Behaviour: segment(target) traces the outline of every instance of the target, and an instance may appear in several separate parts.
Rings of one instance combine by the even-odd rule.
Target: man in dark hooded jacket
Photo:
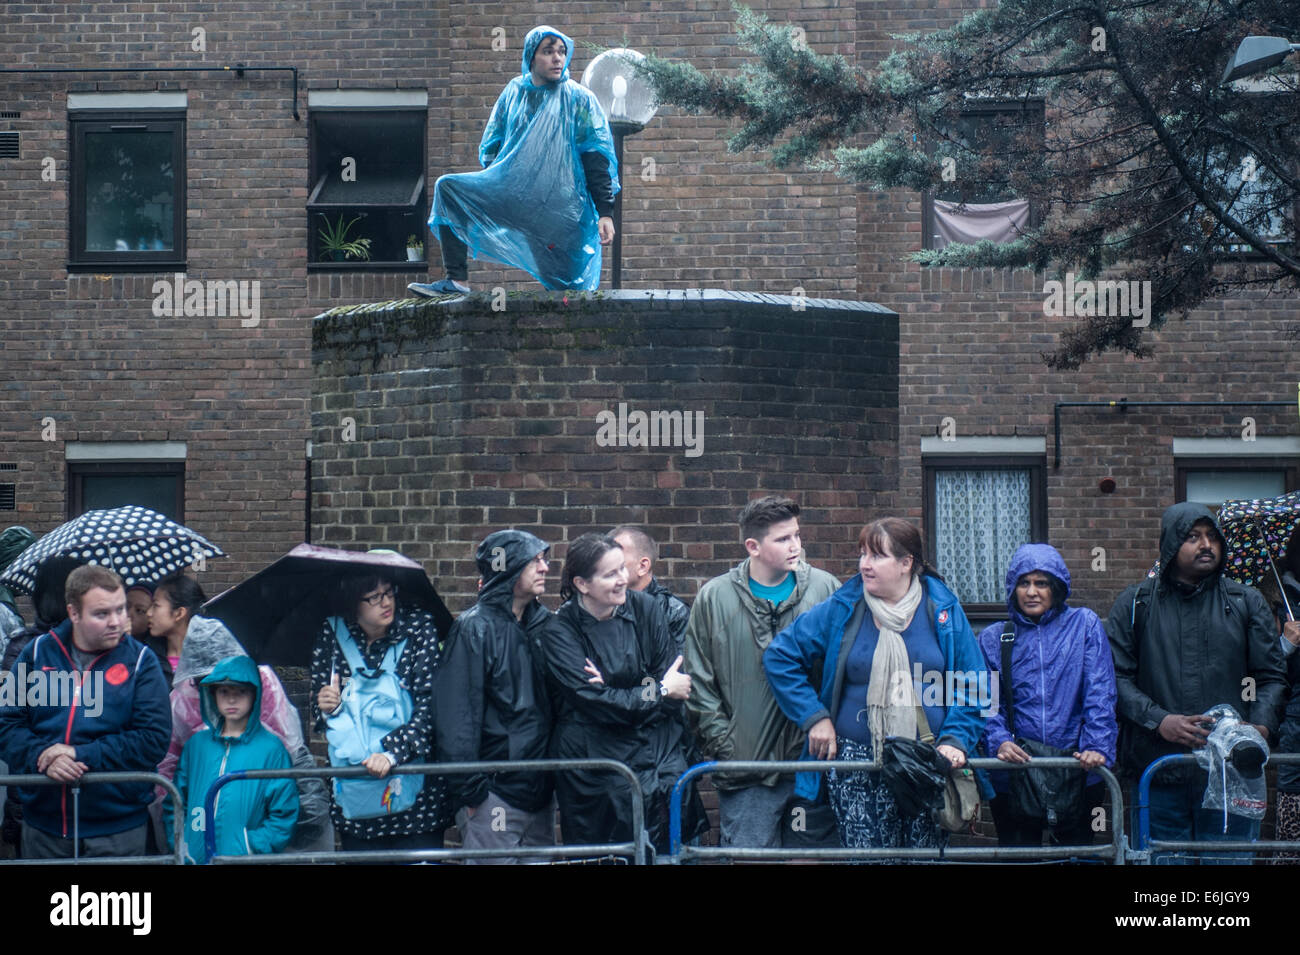
[[[1225,542],[1208,508],[1189,502],[1171,506],[1162,517],[1159,575],[1126,589],[1115,602],[1106,626],[1114,660],[1121,733],[1120,765],[1136,777],[1154,760],[1170,753],[1187,753],[1204,746],[1210,730],[1203,712],[1218,704],[1230,704],[1267,739],[1276,738],[1287,687],[1285,666],[1266,601],[1256,589],[1222,577]],[[1231,814],[1224,833],[1224,813],[1200,808],[1206,786],[1206,772],[1192,766],[1163,770],[1154,778],[1150,794],[1150,834],[1152,839],[1213,841],[1255,839],[1260,823]]]
[[[481,574],[478,602],[457,619],[446,645],[436,691],[438,760],[450,762],[546,759],[551,729],[551,715],[545,687],[541,631],[552,613],[537,599],[545,590],[548,544],[523,530],[504,530],[488,535],[476,550],[476,561]],[[548,773],[499,773],[448,776],[456,805],[467,807],[460,826],[466,850],[554,844],[553,780]],[[471,862],[514,862],[504,858],[467,860]]]

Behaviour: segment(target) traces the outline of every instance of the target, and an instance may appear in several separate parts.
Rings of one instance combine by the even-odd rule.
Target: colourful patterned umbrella
[[[1223,504],[1218,513],[1218,524],[1227,542],[1224,575],[1254,587],[1266,579],[1274,579],[1277,572],[1273,562],[1281,556],[1287,542],[1300,520],[1300,490],[1276,498],[1229,501]]]

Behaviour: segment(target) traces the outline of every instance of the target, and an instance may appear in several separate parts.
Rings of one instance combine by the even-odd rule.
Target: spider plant
[[[328,217],[324,217],[325,226],[318,233],[321,244],[321,251],[337,261],[343,258],[354,258],[369,261],[371,238],[350,238],[349,234],[353,226],[360,220],[361,215],[348,222],[344,223],[344,217],[341,213],[336,224],[331,224]]]

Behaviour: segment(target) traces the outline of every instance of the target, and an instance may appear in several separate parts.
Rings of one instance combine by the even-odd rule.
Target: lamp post
[[[1240,78],[1266,71],[1279,63],[1290,53],[1300,49],[1300,45],[1279,37],[1248,36],[1241,41],[1221,80],[1221,86]]]
[[[645,59],[643,55],[634,50],[619,48],[605,51],[592,60],[583,74],[582,83],[595,94],[610,123],[619,172],[623,173],[623,142],[625,137],[640,132],[655,115],[657,108],[650,85],[636,73],[636,63]],[[613,242],[611,268],[611,285],[615,290],[621,288],[622,222],[623,198],[628,180],[625,175],[622,181],[623,189],[616,195],[613,215],[615,234]]]

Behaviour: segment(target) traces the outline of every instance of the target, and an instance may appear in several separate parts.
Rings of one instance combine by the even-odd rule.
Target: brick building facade
[[[861,191],[827,174],[773,172],[752,155],[727,155],[725,122],[668,108],[625,146],[624,288],[719,289],[873,302],[898,315],[895,339],[875,340],[875,314],[856,347],[897,344],[897,416],[837,446],[836,418],[773,439],[777,461],[756,462],[755,420],[792,422],[826,390],[842,410],[860,369],[809,366],[819,343],[797,344],[798,333],[823,321],[791,310],[782,321],[738,309],[746,333],[703,345],[725,372],[715,377],[678,347],[693,321],[707,340],[708,314],[654,313],[651,325],[604,325],[617,340],[607,352],[520,307],[517,342],[503,340],[489,313],[455,316],[454,367],[416,364],[395,341],[377,362],[313,366],[312,317],[337,306],[399,299],[407,282],[437,271],[437,243],[426,242],[425,264],[403,264],[391,246],[421,226],[436,175],[474,168],[479,133],[498,91],[518,71],[522,35],[546,21],[576,38],[575,77],[595,53],[581,44],[627,45],[723,70],[740,66],[730,0],[484,4],[386,0],[245,3],[5,4],[0,21],[0,323],[7,374],[0,400],[0,506],[14,493],[0,520],[46,531],[83,506],[148,484],[231,555],[199,573],[214,594],[281,555],[304,537],[306,441],[315,437],[315,540],[345,546],[397,545],[424,562],[457,612],[473,597],[468,544],[478,523],[536,522],[544,536],[624,520],[626,503],[666,537],[663,575],[686,595],[735,560],[734,512],[754,488],[801,496],[810,558],[843,577],[852,571],[854,526],[871,513],[892,510],[922,522],[936,545],[936,512],[954,474],[1011,470],[1031,533],[1058,545],[1076,575],[1076,601],[1105,614],[1115,593],[1151,566],[1160,511],[1182,494],[1231,494],[1262,475],[1285,491],[1300,487],[1300,432],[1293,409],[1262,405],[1296,397],[1288,328],[1300,314],[1295,296],[1243,295],[1212,303],[1152,336],[1152,359],[1105,357],[1074,373],[1049,373],[1040,359],[1071,320],[1044,317],[1040,275],[996,270],[923,270],[905,260],[921,244],[923,205],[917,193]],[[89,164],[94,137],[135,127],[179,145],[179,159],[153,169],[173,182],[172,233],[92,236],[82,186],[112,182]],[[627,394],[647,403],[665,394],[733,429],[708,473],[682,454],[647,453],[632,463],[584,467],[594,408],[618,396],[609,383],[628,368]],[[371,123],[356,150],[392,141],[415,146],[423,181],[403,168],[386,185],[415,193],[374,238],[375,262],[329,261],[320,248],[320,227],[348,210],[327,181],[352,122]],[[903,32],[943,27],[980,3],[770,1],[752,6],[801,28],[810,47],[874,64]],[[355,409],[358,425],[382,428],[389,409],[442,387],[434,408],[461,410],[358,461],[328,443],[335,413]],[[227,308],[160,307],[156,285],[180,274],[203,283],[260,282],[258,316]],[[535,289],[524,274],[473,263],[470,278],[479,288]],[[428,503],[396,507],[385,497],[417,476],[428,479]],[[1060,466],[1055,461],[1057,403],[1126,399],[1132,408],[1060,408]],[[444,455],[460,467],[426,475],[414,463]],[[782,354],[801,361],[802,383],[783,379]],[[1140,402],[1239,401],[1237,405],[1139,406]],[[807,456],[834,465],[794,471],[788,462]]]

